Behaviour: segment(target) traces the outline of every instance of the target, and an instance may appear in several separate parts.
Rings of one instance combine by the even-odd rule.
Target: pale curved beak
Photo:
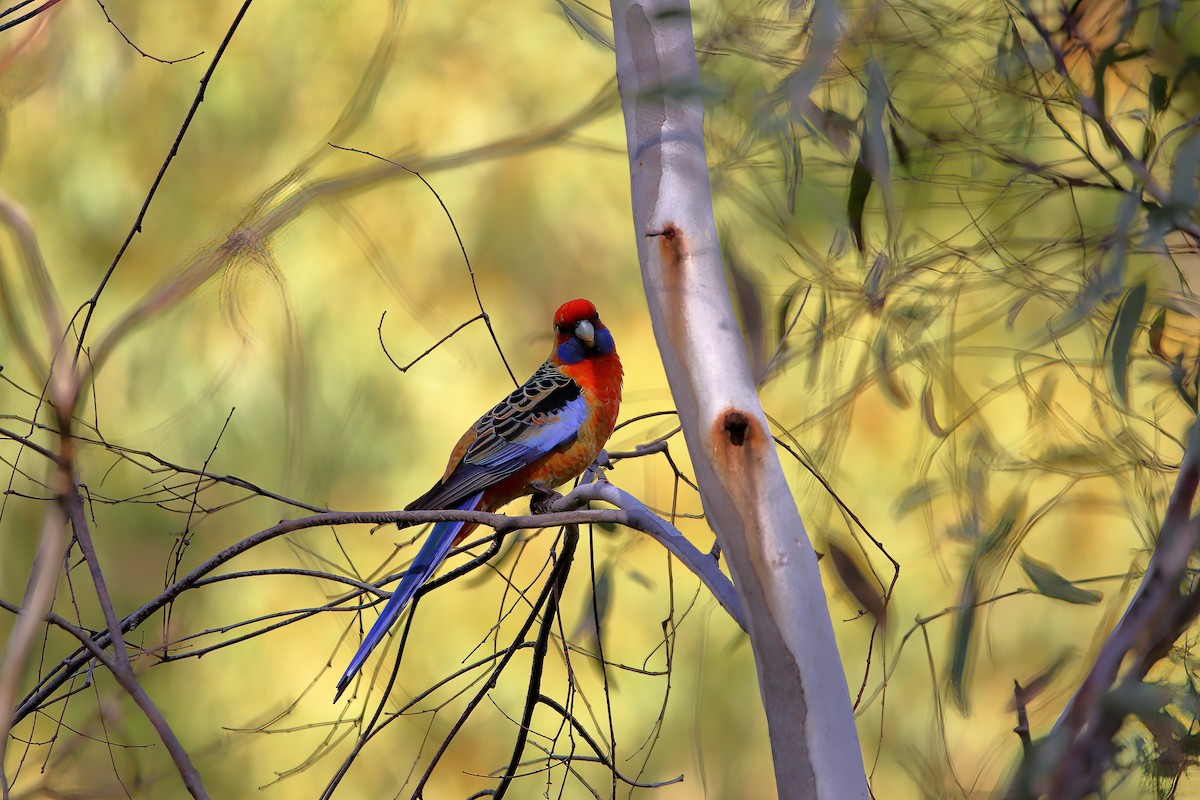
[[[584,320],[577,323],[575,327],[575,336],[583,342],[588,348],[592,348],[595,343],[595,331],[594,327],[590,321]]]

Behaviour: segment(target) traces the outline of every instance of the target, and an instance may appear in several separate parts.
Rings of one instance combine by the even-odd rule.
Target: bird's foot
[[[552,504],[563,497],[562,495],[546,484],[538,483],[534,483],[529,486],[534,491],[530,502],[531,511],[535,514],[539,514],[550,513]]]

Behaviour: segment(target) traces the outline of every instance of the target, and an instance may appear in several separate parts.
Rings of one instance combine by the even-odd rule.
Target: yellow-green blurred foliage
[[[1100,233],[1116,226],[1121,196],[1103,192],[1054,192],[1003,157],[1087,167],[1028,96],[996,73],[1009,20],[989,5],[845,8],[848,35],[828,78],[810,94],[829,112],[823,132],[784,111],[779,84],[806,52],[786,9],[702,5],[697,10],[704,72],[711,84],[709,161],[723,236],[763,306],[765,354],[801,312],[765,386],[763,401],[788,443],[803,451],[901,566],[885,642],[825,569],[834,622],[853,695],[864,685],[859,730],[877,798],[975,796],[1001,783],[1020,752],[1010,705],[1013,679],[1028,682],[1061,660],[1048,689],[1031,703],[1034,734],[1045,732],[1129,593],[1123,575],[1144,562],[1187,419],[1168,378],[1169,367],[1135,346],[1128,417],[1118,410],[1102,354],[1114,296],[1103,297],[1077,327],[1067,317],[1105,256]],[[478,321],[402,375],[387,361],[379,337],[402,365],[479,312],[471,279],[445,213],[420,180],[372,157],[330,144],[373,152],[421,172],[435,187],[461,233],[491,323],[518,381],[544,359],[556,304],[578,295],[594,300],[612,329],[627,370],[622,420],[672,408],[642,297],[611,52],[574,27],[555,4],[384,1],[252,4],[209,87],[139,232],[101,297],[86,337],[97,373],[81,415],[108,443],[149,452],[176,465],[234,476],[313,505],[342,510],[400,509],[438,476],[459,432],[512,386],[486,328]],[[36,233],[64,318],[94,292],[136,216],[240,1],[110,0],[104,6],[126,37],[159,60],[194,58],[170,64],[142,56],[86,1],[68,3],[2,35],[0,189]],[[774,787],[767,739],[748,641],[659,546],[626,530],[585,532],[543,691],[566,704],[595,737],[613,738],[622,775],[648,784],[684,775],[669,787],[617,791],[618,796],[688,799],[771,797]],[[316,797],[352,747],[365,683],[348,705],[330,706],[334,685],[361,634],[347,611],[327,611],[200,657],[186,656],[286,618],[280,612],[319,607],[346,591],[338,584],[293,574],[218,582],[190,592],[128,637],[135,648],[177,644],[136,662],[143,683],[193,756],[213,797]],[[163,468],[157,474],[99,446],[86,447],[80,474],[93,498],[93,530],[118,611],[126,614],[228,544],[302,510]],[[185,797],[154,731],[99,669],[93,686],[17,726],[5,765],[16,792]],[[436,680],[503,645],[527,609],[505,582],[523,587],[539,578],[555,532],[545,530],[486,570],[424,598],[386,714]],[[385,727],[355,760],[338,795],[405,798],[476,687],[459,680]],[[0,236],[5,305],[16,315],[0,332],[0,426],[18,430],[35,414],[51,337],[13,227]],[[419,530],[307,530],[251,550],[222,571],[293,568],[376,579],[400,569]],[[526,687],[522,654],[458,736],[425,796],[464,798],[506,766]],[[882,63],[909,166],[893,153],[890,211],[877,185],[867,197],[864,253],[856,250],[847,223],[848,190],[871,63]],[[19,603],[37,542],[46,465],[0,439],[9,492],[0,518],[0,598]],[[793,457],[783,455],[816,547],[854,540],[886,583],[889,563]],[[660,458],[623,461],[610,478],[665,514],[700,515],[699,497]],[[976,615],[946,611],[1030,585],[1018,555],[1048,562],[1069,578],[1118,577],[1088,585],[1105,593],[1099,605],[1074,605],[1028,593],[981,606]],[[536,717],[525,769],[548,768],[542,752],[594,754],[544,707]],[[62,584],[55,610],[91,629],[104,628],[81,566]],[[548,775],[521,778],[510,796],[592,796],[556,759]],[[1130,255],[1125,284],[1148,275],[1156,301],[1180,296],[1172,271],[1155,255]],[[964,709],[948,687],[956,627],[971,623]],[[607,696],[589,632],[593,572],[609,604],[602,621]],[[609,449],[626,450],[673,427],[673,417],[654,417],[619,430]],[[1129,86],[1119,99],[1122,130],[1133,136],[1145,91]],[[363,672],[379,697],[395,652],[381,647]],[[52,629],[39,653],[40,673],[75,647]],[[578,775],[609,797],[611,779],[594,763],[574,762]],[[713,541],[702,520],[679,526],[703,550]],[[681,436],[671,451],[687,473]]]

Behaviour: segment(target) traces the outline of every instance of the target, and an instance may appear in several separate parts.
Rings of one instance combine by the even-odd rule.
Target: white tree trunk
[[[843,800],[869,797],[849,694],[815,557],[786,480],[759,400],[728,295],[712,209],[702,129],[703,110],[690,13],[686,0],[612,1],[617,70],[630,156],[634,223],[642,272],[655,332],[703,498],[707,516],[727,557],[748,621],[768,723],[780,797]]]

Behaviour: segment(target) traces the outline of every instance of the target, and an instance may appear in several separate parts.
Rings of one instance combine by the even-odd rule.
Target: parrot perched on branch
[[[554,316],[555,343],[549,357],[528,380],[475,422],[455,445],[442,478],[426,493],[409,504],[405,510],[447,509],[496,511],[517,497],[559,485],[581,474],[596,458],[614,429],[620,403],[623,373],[611,333],[601,321],[594,305],[584,298],[563,303]],[[336,688],[335,703],[420,587],[432,576],[452,548],[477,526],[468,522],[438,522],[356,652]]]

